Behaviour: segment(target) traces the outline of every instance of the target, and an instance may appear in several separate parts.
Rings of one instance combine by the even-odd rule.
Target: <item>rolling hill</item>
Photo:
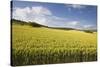
[[[51,27],[44,25],[34,22],[27,22],[19,20],[13,19],[11,19],[12,23],[16,24],[25,25],[29,25],[33,27],[42,27],[54,29],[67,30],[74,30],[83,31],[87,33],[91,33],[96,32],[98,31],[95,29],[89,29],[91,30],[87,29],[81,29],[69,28],[65,27],[67,28],[63,27]]]

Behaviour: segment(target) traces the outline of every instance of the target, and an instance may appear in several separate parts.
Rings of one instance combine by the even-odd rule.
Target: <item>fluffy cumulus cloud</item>
[[[15,19],[29,22],[29,21],[33,22],[37,22],[37,23],[49,26],[54,27],[63,27],[78,28],[85,28],[94,27],[92,26],[88,26],[90,25],[84,26],[83,27],[80,23],[80,21],[73,21],[75,20],[71,21],[73,20],[68,20],[68,18],[65,18],[54,16],[52,12],[48,9],[44,7],[40,6],[35,6],[33,7],[29,8],[31,7],[17,8],[17,7],[13,9],[13,16],[11,16]],[[79,8],[82,6],[75,6],[74,4],[74,8],[78,7]]]
[[[30,7],[20,8],[15,8],[13,11],[13,18],[16,19],[25,21],[29,22],[27,21],[34,21],[42,23],[45,23],[46,21],[45,15],[52,15],[51,11],[50,11],[46,8],[39,6],[35,6],[37,7],[28,8]]]
[[[31,11],[33,11],[31,12],[39,15],[43,14],[46,15],[52,15],[51,11],[49,9],[39,6],[35,6],[37,7],[32,7]]]

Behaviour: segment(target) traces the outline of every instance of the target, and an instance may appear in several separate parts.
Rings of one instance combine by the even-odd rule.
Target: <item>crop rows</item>
[[[66,30],[61,30],[45,28],[37,28],[25,25],[22,26],[20,25],[13,24],[12,27],[12,65],[16,66],[17,65],[26,65],[33,64],[31,65],[42,64],[47,64],[62,63],[77,62],[92,61],[96,61],[97,59],[97,33],[88,33],[80,31],[71,30],[65,31]]]

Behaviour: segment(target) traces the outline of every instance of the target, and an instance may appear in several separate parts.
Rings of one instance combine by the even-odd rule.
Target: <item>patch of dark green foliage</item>
[[[93,31],[89,30],[84,30],[84,32],[89,33],[93,33]]]

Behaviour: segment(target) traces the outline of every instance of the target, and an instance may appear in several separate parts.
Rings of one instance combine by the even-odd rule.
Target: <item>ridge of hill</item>
[[[11,19],[11,22],[15,24],[25,25],[29,25],[33,27],[42,27],[54,29],[65,30],[74,30],[83,31],[89,33],[97,32],[97,30],[84,30],[72,28],[69,28],[65,27],[67,28],[63,27],[51,27],[44,25],[34,22],[28,22],[19,20],[13,19]]]

